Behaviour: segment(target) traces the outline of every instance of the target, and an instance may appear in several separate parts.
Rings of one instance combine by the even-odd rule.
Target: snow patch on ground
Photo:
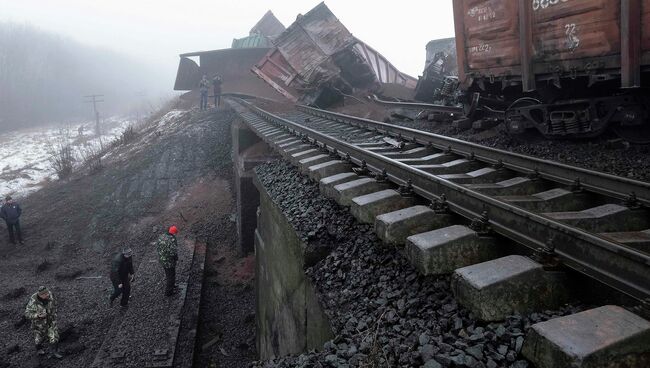
[[[138,144],[134,145],[129,145],[128,148],[114,152],[109,153],[109,157],[116,160],[129,158],[136,152],[142,149],[146,146],[152,143],[161,136],[177,130],[182,124],[186,123],[187,116],[191,113],[187,110],[172,110],[163,116],[158,120],[144,126],[135,126],[136,130],[143,134],[139,138]]]
[[[0,199],[9,194],[17,198],[23,197],[40,189],[44,182],[52,179],[56,179],[56,175],[49,161],[52,145],[68,136],[76,157],[79,157],[81,151],[89,147],[96,147],[102,144],[106,145],[119,136],[133,121],[127,118],[114,117],[105,120],[103,124],[103,134],[98,138],[90,131],[86,130],[82,136],[78,135],[77,126],[54,126],[35,128],[10,132],[0,135]],[[83,125],[91,127],[95,124],[90,122]]]

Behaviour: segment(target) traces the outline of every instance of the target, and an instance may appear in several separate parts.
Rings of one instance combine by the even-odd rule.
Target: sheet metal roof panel
[[[258,34],[249,36],[238,39],[233,39],[231,48],[258,48],[262,47],[264,48],[272,46],[270,41],[265,37]]]
[[[181,57],[178,69],[175,83],[174,90],[181,91],[191,90],[195,88],[197,84],[200,79],[200,70],[198,64],[194,61],[190,59],[185,57]]]
[[[387,84],[400,84],[410,88],[415,88],[417,83],[417,79],[399,71],[388,59],[376,50],[371,47],[360,40],[356,39],[357,42],[354,47],[368,64],[369,64],[375,73],[379,82]]]
[[[252,27],[249,33],[250,35],[257,34],[268,37],[273,37],[278,35],[285,31],[285,26],[275,17],[273,13],[269,9],[265,14],[258,22],[254,27]]]

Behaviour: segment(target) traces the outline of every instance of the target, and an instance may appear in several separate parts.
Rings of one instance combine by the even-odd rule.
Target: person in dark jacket
[[[210,83],[208,79],[207,80],[207,75],[203,75],[203,76],[199,83],[200,101],[200,110],[203,111],[203,110],[207,110],[208,102],[208,97],[209,85]]]
[[[129,248],[125,248],[114,257],[111,264],[110,279],[115,289],[110,297],[110,304],[112,307],[113,301],[121,295],[120,305],[127,308],[130,295],[131,283],[134,279],[134,272],[132,260],[132,250]]]
[[[221,90],[222,81],[221,76],[217,75],[212,79],[214,98],[214,107],[217,108],[220,106],[220,100],[222,91]]]
[[[19,243],[23,244],[22,236],[19,218],[20,218],[22,211],[21,207],[18,203],[14,202],[11,196],[7,196],[5,199],[5,203],[0,209],[0,216],[6,223],[8,230],[11,243],[16,244],[16,236]]]

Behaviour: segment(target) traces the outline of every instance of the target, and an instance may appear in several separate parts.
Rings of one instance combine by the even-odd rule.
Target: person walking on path
[[[214,100],[214,107],[217,108],[220,106],[220,100],[222,91],[221,90],[222,80],[220,75],[215,75],[215,76],[212,81],[213,86]]]
[[[161,234],[157,241],[157,250],[160,263],[164,270],[166,278],[166,290],[165,295],[170,296],[173,294],[175,287],[176,265],[178,260],[178,250],[176,236],[178,230],[176,226],[171,226],[166,234]]]
[[[19,243],[23,244],[22,234],[19,219],[22,213],[22,210],[19,204],[13,201],[12,197],[8,195],[5,199],[5,203],[0,208],[0,216],[6,223],[9,234],[10,242],[16,245],[16,236]]]
[[[125,248],[117,254],[113,259],[111,264],[110,277],[114,290],[110,297],[110,303],[111,307],[113,303],[121,294],[120,306],[127,307],[130,296],[131,283],[134,279],[134,272],[132,260],[132,250],[129,248]]]
[[[199,83],[200,97],[200,111],[207,110],[208,98],[208,91],[210,82],[208,80],[206,75],[204,75]]]
[[[31,327],[34,333],[35,345],[38,355],[44,355],[43,342],[48,341],[53,348],[52,355],[58,359],[63,358],[58,348],[59,338],[59,333],[57,325],[57,311],[55,299],[47,287],[41,286],[36,293],[31,296],[27,304],[24,315],[27,319],[31,321]]]

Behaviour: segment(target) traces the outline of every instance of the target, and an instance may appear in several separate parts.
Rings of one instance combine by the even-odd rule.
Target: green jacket
[[[178,257],[178,252],[177,241],[175,236],[170,234],[163,234],[158,238],[157,243],[157,249],[159,257],[159,261],[163,268],[174,268],[176,265]]]
[[[24,314],[26,318],[32,322],[32,328],[43,328],[49,326],[56,325],[57,311],[56,302],[52,293],[50,291],[50,297],[48,303],[43,303],[38,297],[38,293],[34,293],[30,298],[27,304]],[[42,318],[37,317],[44,312],[46,316]]]

